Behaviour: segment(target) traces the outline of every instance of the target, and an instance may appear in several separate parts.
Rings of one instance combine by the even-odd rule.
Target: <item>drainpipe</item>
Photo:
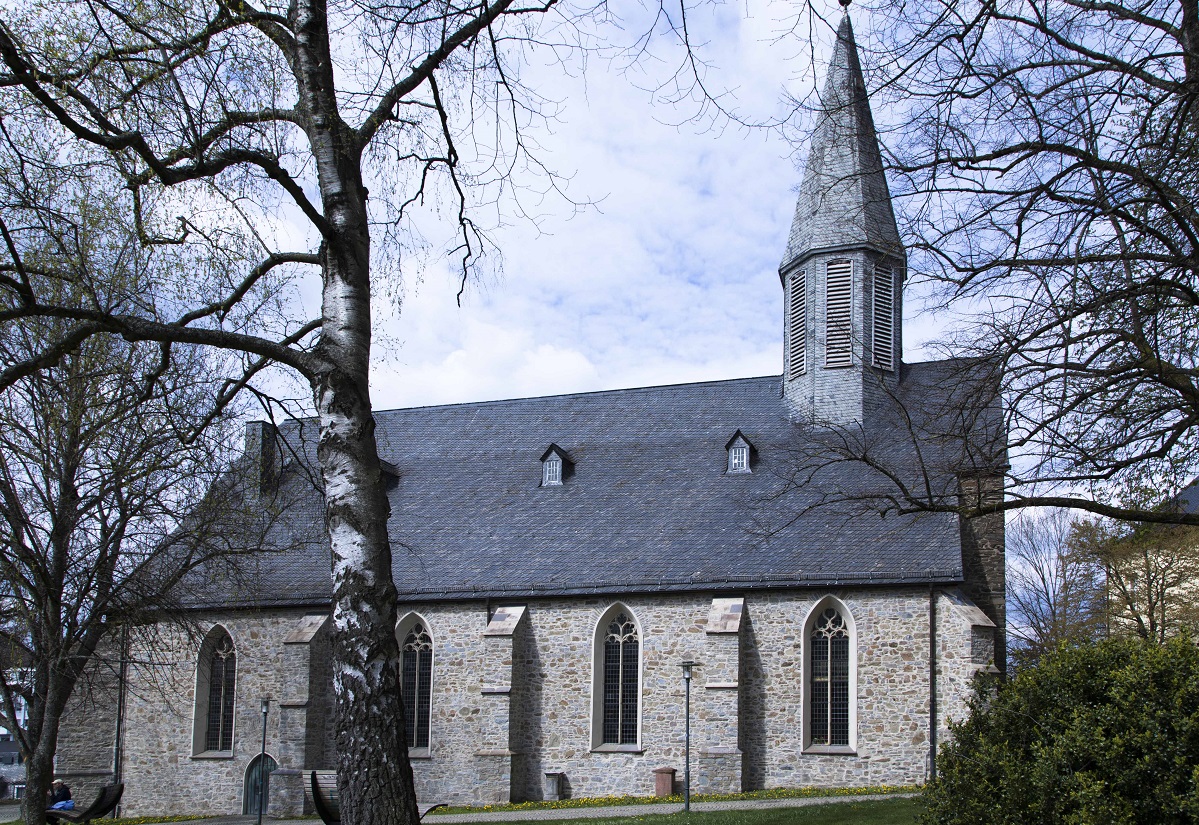
[[[124,720],[126,704],[126,691],[128,660],[128,624],[122,623],[118,672],[118,687],[113,758],[113,784],[119,784],[122,780]],[[119,804],[111,813],[112,818],[117,818],[120,811]]]
[[[929,591],[929,641],[930,647],[929,670],[929,683],[930,687],[929,704],[929,732],[930,750],[929,754],[930,780],[936,780],[937,722],[937,622],[936,599],[937,592],[930,584]]]

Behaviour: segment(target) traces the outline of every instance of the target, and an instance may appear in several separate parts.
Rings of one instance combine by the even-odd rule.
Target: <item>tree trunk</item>
[[[397,594],[393,583],[387,525],[389,506],[382,481],[368,383],[371,326],[370,241],[359,149],[355,135],[340,118],[335,94],[324,0],[299,0],[291,5],[292,26],[298,40],[295,66],[299,90],[299,107],[308,117],[307,130],[316,164],[326,226],[323,247],[323,326],[316,352],[326,367],[311,381],[320,422],[318,457],[325,485],[326,517],[332,556],[333,592],[333,648],[341,819],[349,825],[415,825],[419,823],[400,698],[399,646],[395,634]]]
[[[27,825],[42,825],[46,822],[45,811],[48,806],[48,794],[54,775],[54,761],[58,736],[63,713],[76,681],[70,673],[55,678],[50,674],[37,682],[43,687],[44,701],[37,706],[31,703],[26,734],[31,750],[26,756],[26,796],[22,803],[23,819]]]

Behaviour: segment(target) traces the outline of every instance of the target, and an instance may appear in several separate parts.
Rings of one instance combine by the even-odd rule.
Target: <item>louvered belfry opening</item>
[[[205,749],[209,751],[232,751],[234,692],[236,677],[236,656],[231,637],[225,632],[211,647],[209,666],[209,688],[206,731],[205,736]]]
[[[895,219],[867,89],[848,13],[838,23],[836,42],[819,99],[820,103],[785,250],[779,266],[784,303],[783,395],[791,420],[823,426],[863,425],[890,405],[901,378],[901,292],[906,256]],[[797,281],[797,274],[805,270],[810,278],[805,286]]]
[[[887,370],[894,370],[895,338],[895,294],[894,271],[888,266],[876,264],[873,281],[873,301],[872,338],[873,366]]]
[[[604,653],[603,715],[602,723],[604,744],[635,744],[637,740],[638,719],[639,639],[635,624],[629,616],[622,611],[609,624],[605,632]]]
[[[807,272],[801,270],[793,275],[789,282],[788,307],[788,376],[793,377],[803,374],[806,370],[807,308]]]
[[[406,723],[408,727],[408,747],[415,748],[429,747],[430,733],[432,661],[433,641],[422,623],[416,623],[406,635],[401,652],[401,689]]]
[[[816,620],[810,636],[810,722],[811,744],[845,746],[849,745],[849,634],[844,620],[835,608],[826,608]]]
[[[826,268],[826,344],[825,367],[847,367],[852,365],[852,310],[853,264],[849,260],[829,261]]]

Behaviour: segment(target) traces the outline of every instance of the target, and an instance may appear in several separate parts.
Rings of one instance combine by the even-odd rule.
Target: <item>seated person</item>
[[[70,788],[60,779],[55,779],[49,792],[49,810],[73,810],[75,806],[72,800]]]

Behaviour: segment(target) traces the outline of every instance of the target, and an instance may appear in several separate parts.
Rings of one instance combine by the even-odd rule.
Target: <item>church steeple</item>
[[[821,107],[780,272],[785,292],[786,334],[784,393],[794,418],[819,423],[844,424],[865,422],[899,380],[901,292],[906,257],[898,233],[850,20],[846,13],[838,28],[836,45],[820,101]]]

